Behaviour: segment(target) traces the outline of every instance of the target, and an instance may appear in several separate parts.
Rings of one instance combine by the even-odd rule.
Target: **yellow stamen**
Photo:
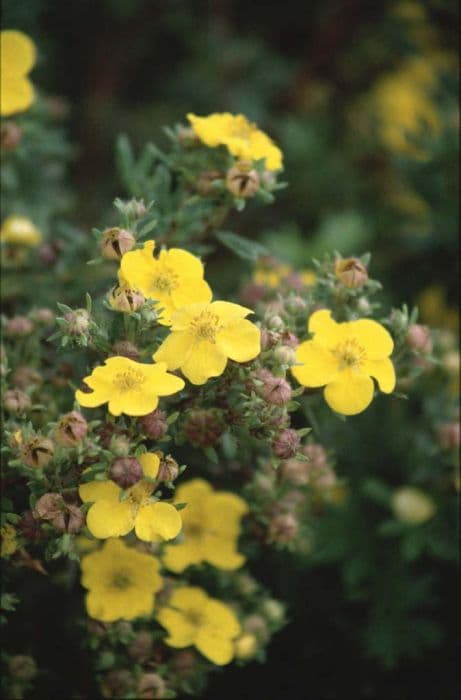
[[[115,378],[115,383],[120,391],[124,392],[129,391],[140,388],[140,386],[147,380],[143,373],[137,370],[131,369],[124,370],[126,371],[116,373]]]
[[[216,335],[220,328],[220,320],[218,316],[208,311],[203,311],[191,321],[190,326],[192,331],[196,336],[198,340],[206,340],[213,343],[216,343]]]
[[[333,351],[333,353],[340,363],[340,370],[358,367],[364,363],[366,359],[366,352],[355,339],[347,339],[337,345]]]

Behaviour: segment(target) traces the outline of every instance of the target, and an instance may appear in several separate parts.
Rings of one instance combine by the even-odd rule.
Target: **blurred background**
[[[458,7],[453,0],[374,2],[363,0],[260,1],[226,0],[81,0],[72,3],[49,0],[3,0],[3,28],[17,28],[31,35],[39,48],[39,60],[32,81],[46,97],[54,119],[73,146],[67,153],[68,212],[74,224],[83,230],[110,225],[114,196],[128,196],[114,171],[114,143],[119,132],[127,134],[136,149],[151,140],[160,145],[166,141],[162,126],[183,122],[188,111],[203,115],[217,111],[242,112],[273,137],[284,153],[286,187],[272,206],[251,208],[231,222],[232,230],[262,241],[281,261],[307,267],[311,259],[336,250],[345,255],[372,252],[371,275],[383,283],[382,305],[418,304],[423,322],[458,333],[458,171],[459,141],[458,70]],[[301,560],[286,553],[265,553],[255,572],[278,597],[289,600],[290,623],[274,640],[265,665],[254,664],[213,676],[205,698],[316,698],[455,698],[455,628],[453,616],[456,582],[456,546],[450,534],[436,541],[452,541],[444,555],[428,551],[397,561],[391,558],[395,540],[367,539],[363,534],[379,520],[371,501],[336,522],[329,520],[314,554]],[[405,481],[415,466],[429,468],[423,423],[414,424],[415,448],[410,459],[399,423],[418,419],[422,405],[417,400],[380,421],[373,412],[356,419],[354,431],[340,423],[332,437],[340,464],[353,483],[361,483],[370,466],[397,484]],[[359,590],[361,577],[368,581],[366,594]],[[393,445],[382,446],[383,434]]]

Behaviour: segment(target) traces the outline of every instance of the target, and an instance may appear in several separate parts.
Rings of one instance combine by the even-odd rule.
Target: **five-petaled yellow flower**
[[[249,511],[245,501],[233,493],[224,491],[214,491],[209,483],[198,478],[181,485],[175,492],[175,503],[186,502],[186,507],[181,511],[183,527],[178,543],[165,546],[163,564],[173,572],[182,572],[188,566],[205,561],[220,569],[233,570],[243,565],[246,558],[237,551],[237,542],[240,532],[240,519]]]
[[[27,76],[35,64],[36,58],[36,49],[32,40],[22,32],[14,30],[5,30],[0,33],[0,114],[5,117],[27,110],[34,101],[34,89]]]
[[[128,252],[122,257],[119,276],[121,281],[139,290],[145,297],[158,302],[157,306],[163,311],[159,322],[169,326],[172,313],[177,309],[187,304],[198,302],[210,302],[212,297],[211,289],[203,277],[205,268],[199,258],[184,250],[176,248],[161,250],[157,259],[154,254],[155,241],[147,241],[143,248]]]
[[[299,365],[291,368],[292,373],[301,384],[308,387],[318,387],[325,386],[324,397],[329,406],[337,412],[346,415],[353,415],[362,412],[372,401],[374,391],[373,376],[377,381],[380,388],[385,394],[393,391],[396,379],[393,365],[389,357],[393,350],[393,342],[389,333],[378,323],[368,319],[339,323],[333,320],[329,310],[320,310],[311,315],[308,325],[308,331],[314,335],[313,339],[301,343],[296,350],[296,358]]]
[[[154,594],[162,587],[162,579],[159,574],[159,561],[152,556],[128,547],[122,540],[108,540],[101,549],[83,557],[81,563],[82,575],[81,584],[89,590],[86,596],[86,608],[90,617],[105,622],[112,622],[119,619],[129,620],[152,613],[154,605]]]
[[[121,501],[122,489],[111,480],[101,481],[92,481],[79,485],[79,495],[83,502],[93,502],[87,514],[87,527],[93,536],[102,539],[127,535],[133,528],[138,538],[144,541],[155,541],[172,539],[178,535],[182,527],[181,515],[172,504],[150,499],[156,486],[146,479],[142,479],[133,486],[127,489]],[[150,476],[154,478],[158,470],[158,465],[152,458],[159,458],[153,454],[145,454],[138,458],[142,465],[145,476]]]
[[[84,407],[94,408],[108,402],[108,410],[112,415],[117,416],[124,414],[131,416],[144,416],[156,409],[159,396],[167,396],[175,393],[183,389],[185,383],[182,379],[168,373],[166,363],[149,364],[139,363],[128,358],[116,356],[108,358],[104,365],[96,367],[90,375],[84,378],[84,382],[93,390],[90,394],[77,389],[75,397],[79,404]]]
[[[174,312],[171,321],[171,332],[153,356],[157,362],[165,362],[170,370],[180,369],[190,382],[197,385],[204,384],[209,378],[219,376],[224,372],[228,358],[237,362],[246,362],[255,358],[260,353],[260,330],[245,318],[252,311],[244,307],[230,302],[217,301],[210,303],[194,303]]]
[[[10,216],[3,221],[0,231],[0,242],[15,245],[20,245],[34,247],[40,244],[42,240],[41,232],[37,229],[31,220],[25,217],[19,216]]]
[[[265,167],[269,170],[278,170],[282,168],[282,152],[266,134],[241,114],[235,115],[228,113],[215,113],[205,117],[200,117],[191,113],[187,117],[197,137],[205,144],[210,147],[225,146],[231,154],[240,159],[257,161],[265,158]]]
[[[218,600],[208,597],[205,591],[197,587],[180,587],[173,591],[167,606],[161,608],[157,616],[160,624],[166,628],[169,634],[165,641],[169,646],[176,648],[182,648],[194,645],[204,656],[217,665],[224,665],[229,663],[235,655],[235,647],[234,640],[241,634],[241,628],[237,618],[230,608]]]

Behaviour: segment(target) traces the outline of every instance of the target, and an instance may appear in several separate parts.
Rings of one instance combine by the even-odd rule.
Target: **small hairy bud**
[[[248,659],[254,656],[258,649],[258,641],[255,635],[248,633],[244,634],[235,641],[235,654],[236,658],[243,659]]]
[[[274,599],[266,599],[262,605],[262,611],[269,621],[275,624],[280,623],[283,621],[285,613],[284,612],[284,606],[278,600]]]
[[[52,441],[48,438],[40,436],[35,436],[22,443],[20,450],[20,459],[28,466],[35,468],[43,468],[50,462],[54,454],[54,446]]]
[[[204,447],[214,445],[224,431],[225,425],[221,415],[219,411],[215,409],[194,409],[189,411],[186,417],[183,428],[185,434],[189,440],[193,445]]]
[[[36,501],[34,512],[37,517],[44,520],[53,520],[58,518],[62,513],[65,507],[65,503],[61,494],[51,492],[43,495]]]
[[[278,314],[276,314],[267,317],[266,322],[268,329],[272,331],[283,331],[285,325],[282,319]]]
[[[14,655],[8,661],[8,666],[11,676],[19,680],[26,681],[24,682],[30,681],[37,675],[37,666],[35,661],[31,656],[25,655]]]
[[[129,439],[125,434],[120,434],[114,433],[110,439],[108,446],[109,450],[117,457],[128,457],[130,453],[131,449],[131,444]]]
[[[12,380],[15,386],[22,389],[39,387],[43,381],[42,377],[38,371],[33,368],[23,365],[18,367],[15,371],[12,376]]]
[[[0,130],[0,139],[1,147],[3,151],[11,151],[15,149],[19,144],[21,140],[22,136],[22,130],[20,126],[13,121],[6,121],[1,125]]]
[[[272,444],[273,451],[276,456],[282,459],[288,459],[295,456],[300,446],[300,439],[297,432],[291,428],[286,428],[279,433]]]
[[[306,309],[307,305],[306,301],[302,297],[296,296],[292,296],[287,299],[285,303],[285,307],[290,313],[294,314],[300,311],[304,311]]]
[[[101,684],[101,693],[103,698],[124,698],[132,696],[135,689],[135,681],[130,671],[123,669],[113,669],[106,674]]]
[[[140,662],[141,664],[147,662],[151,656],[153,651],[153,637],[152,633],[146,630],[140,630],[134,640],[132,641],[127,650],[130,657],[136,661]]]
[[[226,175],[226,187],[232,194],[238,197],[247,198],[253,197],[259,189],[260,185],[260,178],[258,172],[252,167],[252,163],[248,161],[239,161],[232,167],[228,171]]]
[[[5,332],[6,336],[11,337],[20,337],[29,335],[33,330],[33,324],[31,320],[26,317],[18,315],[9,319],[6,321]]]
[[[262,385],[256,387],[256,393],[262,397],[267,403],[281,406],[285,404],[291,399],[292,391],[288,382],[284,379],[280,377],[277,377],[265,368],[261,368],[254,373],[254,377],[260,381]]]
[[[108,473],[109,478],[123,489],[125,489],[137,483],[143,477],[143,471],[140,463],[135,457],[119,457],[112,463]]]
[[[350,257],[352,258],[341,259],[337,259],[335,265],[335,273],[337,277],[346,287],[355,289],[364,285],[368,279],[368,273],[366,268],[358,258]]]
[[[131,313],[137,311],[143,306],[145,299],[141,292],[124,285],[114,286],[108,294],[107,299],[112,309],[124,313]]]
[[[309,481],[309,463],[293,458],[284,461],[280,469],[282,480],[295,485],[306,485]]]
[[[136,242],[135,238],[130,231],[120,228],[113,228],[107,229],[103,232],[100,247],[102,256],[107,259],[118,261],[123,255],[134,247]]]
[[[27,411],[31,408],[32,404],[30,397],[26,393],[19,389],[11,389],[6,391],[3,397],[3,406],[11,413],[23,413]]]
[[[144,699],[154,699],[165,698],[164,694],[166,687],[165,681],[163,680],[161,676],[155,673],[145,673],[139,678],[138,685],[138,697]]]
[[[460,423],[455,421],[444,424],[440,427],[438,433],[439,443],[442,448],[447,450],[454,449],[458,448],[460,444]]]
[[[280,340],[280,335],[274,331],[267,329],[261,329],[261,346],[262,350],[266,350],[275,347]]]
[[[124,210],[126,215],[130,218],[139,219],[143,218],[147,213],[148,210],[145,204],[143,199],[137,199],[133,198],[125,203]]]
[[[87,310],[82,308],[80,308],[66,313],[64,316],[66,323],[65,330],[68,335],[73,336],[77,336],[84,335],[88,332],[90,324],[90,316]]]
[[[161,458],[157,479],[160,481],[171,482],[177,478],[179,474],[179,466],[177,462],[170,455],[166,455]]]
[[[436,514],[436,506],[432,498],[419,489],[414,487],[409,486],[397,489],[392,496],[391,504],[395,517],[402,522],[412,525],[419,525],[431,519]]]
[[[54,438],[57,444],[64,447],[73,447],[81,442],[86,435],[88,430],[88,425],[83,415],[76,411],[72,411],[62,416],[54,432]]]
[[[253,634],[260,642],[264,642],[268,640],[269,633],[266,620],[259,614],[255,613],[245,618],[243,622],[243,628],[245,632]]]
[[[431,354],[433,347],[431,333],[430,329],[426,326],[418,324],[412,324],[408,329],[406,339],[410,348],[424,354]]]
[[[140,353],[137,347],[131,342],[122,340],[114,343],[113,347],[113,351],[116,356],[123,356],[135,361],[139,360],[140,356]]]
[[[36,322],[46,325],[52,325],[55,321],[55,313],[51,309],[45,308],[39,308],[33,312],[33,317]]]
[[[140,425],[143,433],[147,436],[155,440],[160,440],[168,432],[168,425],[166,413],[159,409],[157,409],[152,412],[138,419]]]
[[[279,513],[273,517],[270,523],[269,532],[269,537],[271,541],[285,543],[292,541],[297,535],[299,528],[299,521],[293,513],[287,512],[289,513]]]
[[[290,366],[296,362],[296,354],[294,348],[287,345],[282,345],[275,348],[274,352],[274,356],[279,363]]]
[[[195,185],[197,192],[203,196],[206,196],[217,192],[216,181],[222,178],[222,172],[215,170],[211,171],[206,171],[199,173]]]

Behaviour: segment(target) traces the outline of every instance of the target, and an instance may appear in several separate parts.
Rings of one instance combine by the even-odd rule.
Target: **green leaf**
[[[220,231],[215,234],[215,236],[223,245],[229,249],[239,257],[246,260],[256,262],[260,256],[270,255],[266,247],[255,241],[244,238],[235,233],[224,231]]]

